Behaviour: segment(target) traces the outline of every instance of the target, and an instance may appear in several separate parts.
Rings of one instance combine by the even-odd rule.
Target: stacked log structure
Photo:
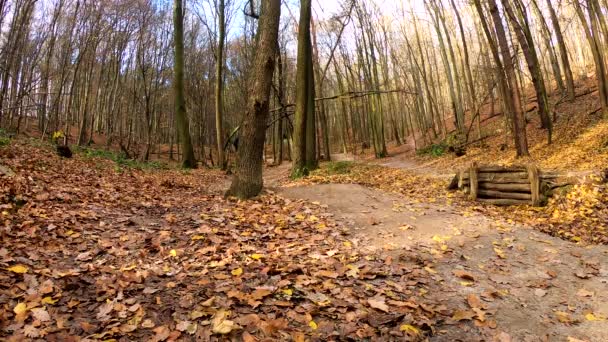
[[[559,175],[552,172],[541,172],[535,164],[516,166],[480,166],[474,163],[469,167],[458,171],[449,186],[449,190],[459,189],[468,194],[470,199],[485,203],[503,206],[510,205],[526,205],[540,206],[545,204],[555,189],[570,184],[558,182]]]

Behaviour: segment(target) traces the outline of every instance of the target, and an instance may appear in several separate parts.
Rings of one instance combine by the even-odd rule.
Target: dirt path
[[[322,203],[341,221],[352,229],[352,241],[362,249],[379,250],[394,258],[411,248],[423,249],[434,264],[428,271],[439,286],[437,291],[426,295],[461,307],[464,314],[481,308],[486,317],[482,323],[477,315],[475,323],[483,334],[479,340],[517,341],[608,341],[608,248],[604,246],[583,247],[507,222],[498,222],[474,212],[459,213],[454,207],[438,204],[421,204],[403,197],[356,185],[326,184],[276,189],[282,196],[292,199],[303,199]],[[433,339],[438,341],[471,340],[471,332],[448,328]],[[270,173],[269,186],[274,184],[282,169],[275,169]]]

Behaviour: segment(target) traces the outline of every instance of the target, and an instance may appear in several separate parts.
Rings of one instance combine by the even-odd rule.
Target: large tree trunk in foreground
[[[188,168],[196,168],[197,164],[194,153],[189,130],[189,125],[186,113],[184,90],[184,41],[183,18],[183,13],[182,0],[174,0],[174,42],[175,46],[174,69],[174,83],[175,105],[175,112],[179,134],[181,140],[183,153],[182,157],[183,167]]]
[[[270,91],[277,53],[277,44],[281,5],[281,0],[262,0],[262,6],[258,30],[258,44],[252,77],[253,83],[250,92],[246,110],[241,127],[241,143],[237,155],[235,173],[231,186],[226,195],[247,199],[258,195],[262,189],[263,185],[262,170],[263,154],[267,121],[269,113],[269,99]]]

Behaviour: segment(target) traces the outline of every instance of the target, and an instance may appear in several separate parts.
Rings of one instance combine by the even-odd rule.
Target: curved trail
[[[280,195],[295,200],[315,201],[327,206],[336,219],[351,228],[351,240],[361,248],[378,251],[396,260],[406,251],[414,248],[433,260],[433,266],[428,272],[437,287],[426,295],[466,312],[481,310],[483,320],[464,317],[465,325],[443,326],[432,339],[438,341],[470,340],[524,341],[608,341],[608,246],[583,247],[509,222],[499,222],[475,212],[463,212],[447,204],[422,204],[402,196],[351,184],[324,184],[286,188],[274,188]],[[267,184],[272,187],[288,168],[284,166],[267,170]]]

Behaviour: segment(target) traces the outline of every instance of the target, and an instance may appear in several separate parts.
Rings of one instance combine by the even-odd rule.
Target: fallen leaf
[[[42,297],[41,303],[44,304],[53,305],[57,303],[57,300],[54,300],[52,297],[48,296],[43,298]]]
[[[456,310],[451,318],[455,321],[470,320],[474,318],[477,314],[475,312],[468,310]]]
[[[51,320],[49,313],[43,308],[33,308],[31,309],[32,315],[36,320],[37,320],[41,322],[46,322]]]
[[[194,323],[190,321],[180,321],[176,326],[176,330],[183,332],[186,332],[191,335],[195,334],[197,330],[197,323]]]
[[[25,266],[20,264],[7,268],[8,271],[19,274],[23,274],[28,272],[28,268]]]
[[[232,269],[231,274],[235,276],[239,276],[242,275],[243,271],[243,269],[242,268],[238,268],[233,270]]]
[[[405,324],[400,326],[400,331],[406,332],[407,333],[416,336],[420,334],[420,330],[417,328],[409,324]]]
[[[594,292],[586,290],[587,289],[581,289],[577,292],[577,296],[584,297],[592,297],[594,296]]]
[[[589,313],[585,315],[586,320],[591,321],[601,321],[605,320],[605,318],[601,316],[596,315],[593,313]]]
[[[542,289],[535,289],[534,294],[539,297],[544,297],[547,293],[548,292]]]
[[[316,322],[312,320],[309,323],[309,327],[313,330],[317,330],[318,328],[318,326]]]
[[[234,330],[240,328],[236,323],[232,321],[227,319],[230,313],[222,309],[215,313],[211,322],[212,326],[212,332],[216,334],[221,334],[223,335],[228,334]]]
[[[265,256],[261,254],[251,254],[250,257],[251,258],[255,260],[259,260],[263,258]]]
[[[13,308],[13,312],[17,315],[21,315],[27,312],[27,307],[25,303],[19,303]]]
[[[389,308],[387,304],[385,303],[385,299],[382,297],[375,297],[367,300],[368,304],[373,308],[383,311],[387,313],[389,312]]]
[[[573,322],[568,313],[561,311],[556,311],[555,314],[559,322],[564,323],[571,323]]]
[[[502,259],[505,259],[506,257],[505,253],[500,248],[494,247],[494,250],[497,256]]]
[[[456,270],[452,272],[454,273],[453,274],[458,277],[466,280],[475,281],[475,277],[469,272],[462,270]]]

